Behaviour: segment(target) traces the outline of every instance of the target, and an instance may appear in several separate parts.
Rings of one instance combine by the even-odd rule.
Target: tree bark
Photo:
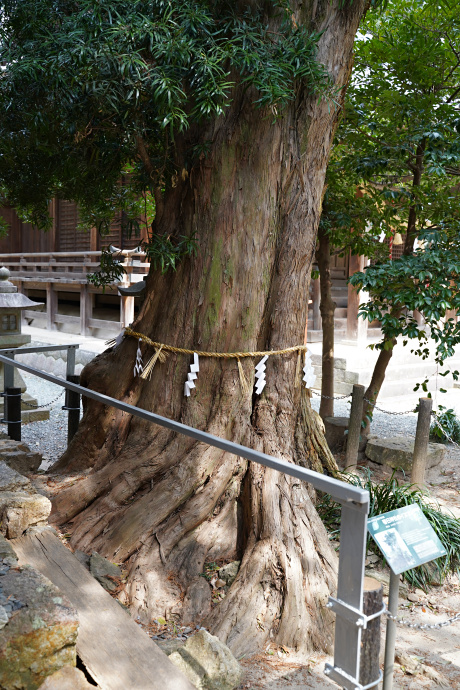
[[[330,241],[326,232],[320,228],[318,234],[318,247],[316,251],[316,255],[320,276],[320,292],[321,298],[320,307],[322,322],[322,369],[321,400],[319,413],[322,419],[334,416],[334,319],[336,304],[332,298],[331,260]]]
[[[384,347],[379,353],[372,375],[371,381],[364,395],[363,412],[363,418],[364,426],[361,433],[363,437],[367,437],[369,433],[374,407],[383,384],[387,368],[391,360],[393,353],[393,349],[396,343],[396,339],[384,339]]]
[[[314,492],[296,480],[87,400],[80,428],[68,450],[53,469],[58,487],[54,498],[52,520],[71,534],[70,545],[88,552],[95,550],[130,570],[123,598],[143,621],[163,616],[200,620],[230,646],[237,656],[259,649],[268,640],[299,649],[329,646],[332,620],[324,606],[336,580],[336,558],[314,506]],[[145,301],[133,328],[156,341],[190,349],[227,352],[279,349],[304,342],[309,278],[314,254],[325,172],[338,113],[323,99],[299,87],[296,99],[274,123],[272,115],[253,108],[254,93],[236,87],[231,106],[219,120],[188,133],[177,144],[178,152],[195,143],[208,143],[209,153],[165,195],[156,231],[174,235],[196,234],[200,245],[197,255],[182,262],[176,272],[163,276],[152,270],[148,278]],[[305,392],[296,383],[297,355],[269,356],[266,373],[267,385],[260,397],[241,390],[237,360],[201,359],[196,388],[189,399],[184,397],[184,385],[192,358],[169,353],[165,363],[157,362],[149,381],[132,376],[137,342],[129,337],[97,358],[82,371],[82,384],[141,407],[304,466],[336,470]],[[340,88],[349,78],[354,37],[365,2],[326,1],[313,4],[315,17],[307,16],[306,5],[294,19],[322,32],[317,53]],[[227,561],[241,559],[239,574],[223,600],[211,608],[211,589],[202,575],[206,562]],[[254,360],[243,359],[242,364],[247,381],[254,384]],[[154,350],[141,343],[144,363]]]

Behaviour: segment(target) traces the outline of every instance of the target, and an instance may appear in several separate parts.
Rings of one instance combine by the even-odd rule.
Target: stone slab
[[[50,417],[50,410],[47,408],[40,409],[22,410],[21,415],[21,419],[23,423],[29,423],[48,420]]]
[[[1,631],[0,640],[0,688],[8,688],[33,690],[41,685],[46,677],[66,665],[75,665],[78,622],[76,611],[65,596],[48,580],[33,568],[26,567],[22,569],[11,569],[0,577],[0,585],[3,597],[21,604],[20,608],[12,612],[8,622]]]
[[[21,474],[26,474],[37,471],[42,461],[42,457],[41,454],[23,450],[19,448],[10,447],[6,449],[0,449],[0,462],[4,462],[11,468]]]
[[[96,690],[96,686],[88,682],[83,672],[75,667],[65,666],[47,678],[44,683],[40,686],[39,690]]]
[[[25,493],[33,493],[33,489],[30,480],[18,472],[3,461],[0,461],[0,492],[4,491],[11,492],[19,491]]]
[[[78,561],[74,556],[51,531],[46,529],[37,534],[23,536],[12,543],[21,563],[30,563],[53,581],[67,596],[78,611],[80,626],[77,642],[77,652],[89,673],[104,690],[195,690],[187,679],[168,659],[149,637]]]
[[[400,435],[396,435],[391,437],[385,437],[381,438],[374,436],[369,437],[365,452],[366,456],[372,461],[382,465],[387,465],[394,469],[401,469],[407,473],[411,473],[414,445],[414,438],[410,438]],[[446,450],[442,444],[428,443],[427,468],[431,468],[441,463],[444,458]]]

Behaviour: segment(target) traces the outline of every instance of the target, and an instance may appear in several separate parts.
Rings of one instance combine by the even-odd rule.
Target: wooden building
[[[100,337],[111,336],[133,320],[139,298],[119,296],[116,284],[109,287],[104,291],[89,284],[87,275],[98,269],[102,248],[111,244],[124,251],[134,250],[144,237],[128,237],[118,222],[113,224],[108,235],[101,237],[95,228],[88,232],[78,230],[78,209],[76,203],[55,199],[51,205],[52,227],[48,232],[40,232],[29,224],[22,222],[12,207],[0,207],[0,214],[10,227],[8,235],[0,239],[0,264],[7,267],[11,274],[10,280],[17,285],[19,290],[35,301],[44,303],[42,311],[25,313],[24,318],[30,325],[79,334]],[[149,267],[142,252],[119,256],[128,272],[120,285],[126,286],[143,279]]]

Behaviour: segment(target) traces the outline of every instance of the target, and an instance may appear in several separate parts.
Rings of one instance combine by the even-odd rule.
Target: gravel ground
[[[40,469],[47,469],[59,456],[66,449],[67,419],[67,413],[61,409],[64,404],[64,392],[61,397],[50,405],[50,421],[37,422],[23,426],[23,439],[33,450],[37,449],[43,454],[44,461]],[[417,402],[417,396],[405,396],[379,401],[378,406],[374,413],[371,433],[380,436],[386,436],[400,434],[407,436],[415,436],[417,417],[413,411]],[[54,400],[63,390],[58,386],[23,372],[23,377],[27,385],[27,391],[38,400],[40,406]],[[460,389],[451,389],[447,394],[439,395],[439,399],[434,401],[434,408],[438,404],[454,408],[460,417]],[[335,400],[334,411],[335,416],[349,416],[350,406],[350,399]],[[315,410],[319,410],[320,399],[316,391],[312,398],[312,405]],[[389,414],[381,410],[390,410],[394,414]]]
[[[66,448],[67,442],[67,423],[68,413],[61,408],[65,403],[64,389],[56,385],[27,373],[21,372],[26,384],[28,393],[37,399],[38,405],[46,405],[51,401],[55,401],[49,406],[50,416],[49,420],[22,425],[22,439],[33,451],[38,450],[43,456],[43,461],[40,470],[46,470],[56,461]]]
[[[380,436],[401,434],[406,435],[415,436],[417,417],[415,413],[411,411],[415,408],[417,399],[412,396],[408,397],[404,396],[403,397],[388,399],[378,402],[377,408],[374,412],[371,433]],[[348,417],[350,413],[351,398],[334,401],[334,416],[339,417],[339,416]],[[320,401],[320,397],[315,391],[312,398],[312,405],[315,410],[319,412]],[[389,414],[380,410],[390,410],[394,414]]]

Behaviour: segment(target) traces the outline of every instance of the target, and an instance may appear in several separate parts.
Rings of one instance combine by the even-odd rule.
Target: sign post
[[[388,608],[391,616],[397,616],[399,588],[399,575],[403,572],[445,555],[446,551],[439,539],[418,505],[414,504],[368,519],[368,530],[382,552],[391,569]],[[396,622],[389,617],[387,624],[384,670],[383,690],[392,690],[393,682],[396,628]]]

